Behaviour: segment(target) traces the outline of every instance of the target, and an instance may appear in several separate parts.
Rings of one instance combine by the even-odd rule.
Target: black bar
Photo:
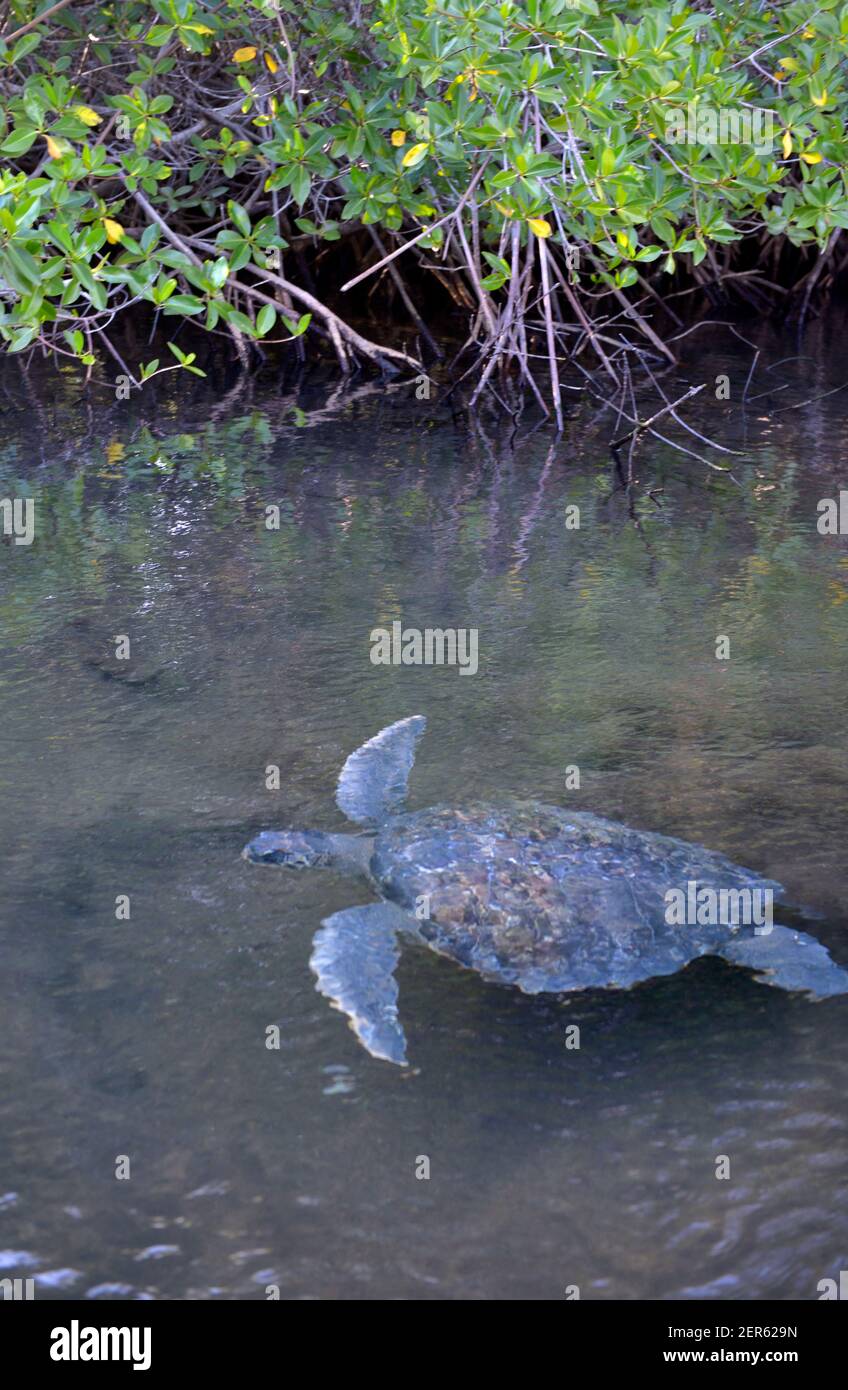
[[[382,1343],[394,1376],[403,1376],[403,1358],[411,1355],[417,1380],[430,1365],[441,1378],[457,1352],[471,1356],[478,1371],[489,1355],[525,1358],[528,1375],[533,1375],[542,1347],[566,1377],[579,1366],[602,1375],[620,1370],[637,1375],[684,1369],[744,1365],[755,1378],[776,1368],[789,1368],[806,1377],[839,1362],[847,1322],[838,1302],[668,1302],[562,1301],[555,1312],[524,1309],[488,1328],[486,1311],[466,1309],[459,1324],[447,1313],[445,1331],[458,1335],[462,1344],[450,1352],[432,1322],[427,1337],[410,1347],[396,1341],[400,1308],[373,1319],[359,1306],[348,1326],[343,1308],[332,1308],[333,1332],[328,1338],[326,1316],[296,1299],[284,1304],[256,1299],[264,1308],[237,1302],[79,1302],[49,1300],[3,1304],[0,1319],[4,1363],[60,1382],[70,1376],[132,1374],[136,1362],[146,1378],[138,1383],[184,1371],[222,1375],[309,1375],[307,1358],[314,1359],[314,1373],[325,1380],[337,1358],[338,1374],[348,1376],[360,1350],[376,1369]]]

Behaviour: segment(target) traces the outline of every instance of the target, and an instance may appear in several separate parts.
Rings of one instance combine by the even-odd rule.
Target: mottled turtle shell
[[[761,983],[822,999],[848,992],[848,975],[816,938],[777,924],[758,934],[749,924],[733,929],[734,908],[755,906],[754,895],[768,891],[782,898],[780,886],[704,848],[662,835],[636,831],[594,815],[523,800],[458,809],[444,804],[413,814],[399,814],[426,719],[414,714],[386,727],[349,755],[340,773],[336,796],[339,809],[365,832],[357,836],[306,831],[264,831],[243,850],[251,861],[300,867],[327,865],[360,875],[365,870],[384,900],[342,909],[323,919],[314,939],[310,962],[320,992],[347,1017],[352,1029],[372,1056],[406,1066],[406,1039],[398,1014],[396,968],[401,937],[412,929],[436,951],[498,983],[514,985],[528,993],[558,993],[595,987],[624,987],[676,971],[701,954],[714,953],[753,972]],[[670,891],[683,898],[685,926],[671,910]],[[768,899],[759,896],[754,925],[761,925]],[[748,890],[750,899],[724,897]],[[704,905],[718,910],[703,916]]]
[[[781,886],[737,866],[723,856],[664,835],[635,831],[586,812],[572,812],[531,801],[514,801],[499,805],[473,804],[461,810],[441,805],[388,820],[378,832],[369,869],[382,896],[419,916],[420,932],[432,948],[492,980],[515,985],[529,993],[627,985],[653,976],[671,973],[731,939],[735,932],[726,925],[668,925],[665,895],[669,889],[686,889],[688,882],[715,889],[772,888],[777,899]]]

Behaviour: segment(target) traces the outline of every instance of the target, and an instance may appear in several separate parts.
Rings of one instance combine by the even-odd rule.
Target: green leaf
[[[229,304],[221,301],[219,308],[222,317],[226,322],[239,331],[252,336],[256,336],[255,326],[249,317]]]
[[[264,305],[258,313],[256,321],[256,329],[259,335],[263,337],[267,336],[274,327],[276,320],[276,312],[272,305]]]
[[[14,274],[9,276],[17,282],[17,287],[22,288],[27,292],[37,286],[40,282],[41,268],[39,263],[24,247],[17,245],[10,245],[6,252],[6,264]]]
[[[251,224],[249,216],[243,206],[233,200],[229,200],[227,204],[228,216],[244,237],[249,237],[251,232]]]
[[[14,353],[22,351],[28,347],[39,331],[39,326],[30,326],[12,330],[12,335],[8,351]]]
[[[290,187],[293,196],[301,209],[309,195],[311,185],[311,179],[308,171],[302,167],[298,167],[292,178]]]
[[[305,313],[296,323],[283,315],[283,321],[288,331],[292,337],[297,337],[302,336],[311,321],[312,316],[311,313]]]
[[[203,312],[205,306],[203,301],[195,297],[186,295],[173,295],[168,300],[163,309],[164,315],[184,314],[189,316]]]
[[[229,265],[225,257],[219,257],[212,265],[207,265],[206,270],[207,278],[215,290],[220,290],[225,283],[228,277],[230,269]]]
[[[15,130],[0,146],[0,151],[5,154],[14,157],[24,154],[31,148],[38,135],[38,131],[26,127]]]
[[[67,224],[55,218],[47,224],[47,230],[54,243],[62,250],[72,255],[75,250],[74,242]]]
[[[31,33],[20,38],[13,48],[10,56],[10,60],[13,65],[17,64],[40,44],[42,35],[35,33]]]

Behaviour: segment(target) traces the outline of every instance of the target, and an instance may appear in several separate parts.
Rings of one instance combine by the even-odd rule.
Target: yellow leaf
[[[800,158],[808,164],[812,165],[821,162],[823,157],[820,153],[814,152],[802,152]]]
[[[103,119],[96,111],[89,107],[83,106],[75,107],[73,112],[79,120],[89,127],[93,127],[101,123]]]
[[[55,160],[63,158],[63,150],[59,143],[51,136],[47,134],[44,137],[50,157]]]
[[[395,147],[400,147],[406,142],[406,132],[400,129],[395,129],[391,135],[391,144]]]
[[[402,161],[402,167],[407,168],[412,167],[422,161],[428,150],[428,142],[422,142],[411,147],[404,155]]]
[[[822,107],[826,105],[828,101],[828,94],[826,89],[824,89],[820,97],[811,96],[811,99],[814,105],[818,107]]]
[[[257,49],[252,46],[245,46],[236,50],[233,55],[233,61],[237,63],[241,63],[250,61],[256,57]]]
[[[788,72],[794,72],[798,71],[798,63],[794,58],[788,57],[781,57],[779,61],[780,68]]]
[[[115,464],[124,458],[125,452],[125,445],[121,442],[116,440],[111,442],[107,445],[106,452],[107,463]]]
[[[815,37],[815,33],[813,29],[806,27],[802,33],[802,37],[808,39]]]
[[[783,135],[782,144],[782,149],[784,158],[789,158],[792,152],[792,137],[790,131],[786,130]]]
[[[831,601],[831,606],[836,606],[848,600],[848,592],[843,585],[835,581],[830,581],[828,587],[834,595]]]
[[[264,61],[269,71],[274,75],[278,70],[278,65],[272,55],[266,52],[264,55]]]
[[[541,239],[546,239],[552,234],[552,230],[551,226],[547,220],[542,218],[529,218],[528,225],[537,237]]]
[[[773,75],[773,80],[776,82],[781,83],[787,79],[788,73],[781,70],[777,70]]]
[[[103,224],[109,244],[117,244],[122,240],[124,233],[124,228],[120,223],[113,219],[104,216]]]

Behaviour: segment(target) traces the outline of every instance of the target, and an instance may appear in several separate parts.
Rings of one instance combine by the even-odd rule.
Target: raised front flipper
[[[310,965],[317,978],[317,988],[338,1009],[347,1015],[352,1029],[372,1056],[406,1066],[406,1039],[397,1014],[398,987],[393,973],[398,960],[397,932],[413,925],[406,914],[386,902],[339,911],[325,920],[315,937]]]
[[[379,824],[398,808],[405,797],[408,779],[414,761],[416,746],[427,724],[424,716],[412,716],[385,728],[348,757],[341,771],[336,796],[337,805],[353,822]]]
[[[801,991],[818,998],[848,993],[848,973],[833,961],[825,947],[816,939],[806,934],[787,927],[775,926],[767,934],[734,938],[717,952],[731,963],[748,967],[754,971],[761,983],[791,991]]]

